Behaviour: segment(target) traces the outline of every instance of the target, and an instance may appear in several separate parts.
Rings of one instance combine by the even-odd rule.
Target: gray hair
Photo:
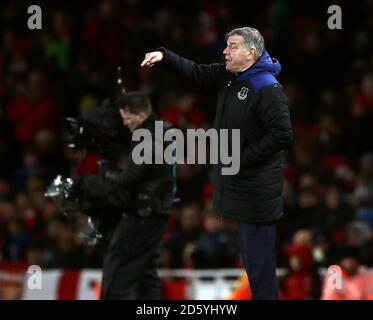
[[[260,57],[263,53],[265,49],[264,39],[262,35],[257,29],[249,27],[241,27],[243,28],[238,28],[234,29],[228,33],[226,34],[225,38],[228,39],[228,37],[235,35],[240,35],[243,39],[243,45],[248,49],[255,48],[256,50],[256,59]]]

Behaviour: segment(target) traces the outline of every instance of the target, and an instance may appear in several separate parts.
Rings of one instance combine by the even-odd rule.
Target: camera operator
[[[132,151],[139,142],[131,141],[128,161],[124,168],[115,167],[108,161],[101,161],[100,173],[104,180],[119,188],[125,189],[123,200],[131,202],[117,225],[113,226],[108,241],[107,251],[104,260],[101,299],[160,299],[160,293],[159,278],[157,272],[157,261],[162,240],[168,221],[168,214],[173,199],[175,175],[174,167],[167,164],[136,164],[132,158]],[[160,119],[152,111],[151,103],[147,95],[141,92],[129,92],[122,95],[118,101],[121,117],[124,125],[132,132],[137,129],[141,128],[149,130],[152,134],[152,144],[153,156],[155,152],[155,121]],[[169,129],[168,124],[164,124],[164,129]],[[166,141],[163,148],[167,147]]]

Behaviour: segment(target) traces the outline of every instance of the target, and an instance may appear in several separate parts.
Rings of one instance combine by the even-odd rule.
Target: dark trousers
[[[240,222],[239,225],[240,247],[241,254],[243,261],[249,280],[253,300],[278,300],[278,289],[276,277],[276,224],[249,224]]]
[[[144,218],[137,215],[126,215],[123,218],[110,236],[108,248],[104,258],[101,299],[125,300],[144,299],[160,299],[160,281],[157,271],[157,265],[161,243],[167,226],[168,216],[155,215],[150,217]]]

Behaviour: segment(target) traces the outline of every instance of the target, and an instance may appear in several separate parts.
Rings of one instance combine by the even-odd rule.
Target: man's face
[[[132,113],[127,109],[120,109],[120,113],[123,121],[124,126],[128,127],[131,132],[135,130],[136,128],[140,126],[145,119],[146,118],[145,113],[141,112],[138,114]]]
[[[223,53],[225,57],[226,66],[226,70],[233,73],[237,73],[245,70],[253,64],[254,64],[255,52],[256,51],[254,48],[248,49],[243,45],[243,40],[242,36],[238,35],[233,35],[228,37],[227,42],[227,46],[224,50]]]

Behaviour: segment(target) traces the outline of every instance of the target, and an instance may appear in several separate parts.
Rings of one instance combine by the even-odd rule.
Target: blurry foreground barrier
[[[35,274],[27,272],[29,266],[22,263],[0,263],[0,300],[13,300],[17,299],[30,300],[95,300],[99,298],[101,278],[101,271],[94,269],[71,270],[61,269],[54,269],[42,270],[41,277],[41,288],[37,288],[33,285]],[[244,270],[240,269],[196,270],[187,270],[183,269],[169,270],[161,269],[159,273],[161,277],[162,298],[170,300],[174,299],[209,300],[238,299],[250,299],[250,291],[244,289],[248,286],[244,276]],[[373,299],[373,270],[365,270],[363,284],[359,277],[347,279],[343,278],[341,288],[327,288],[328,277],[326,277],[323,285],[324,291],[323,299],[343,300],[351,298],[350,291],[354,292],[353,299]],[[287,275],[287,269],[277,269],[277,277],[282,278]],[[325,270],[320,269],[320,275],[325,276]],[[354,286],[357,282],[360,286]],[[325,288],[329,289],[326,293]]]

